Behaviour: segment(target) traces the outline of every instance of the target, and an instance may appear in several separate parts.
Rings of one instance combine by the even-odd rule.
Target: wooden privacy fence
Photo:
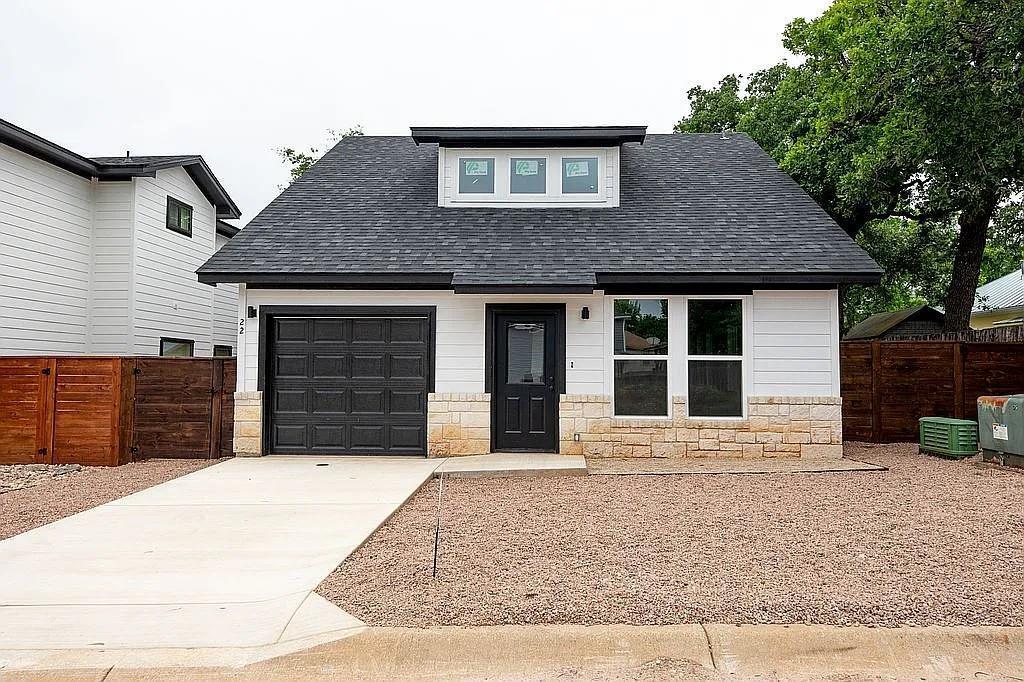
[[[843,425],[844,439],[884,443],[889,442],[916,441],[918,437],[918,418],[926,416],[941,416],[977,420],[976,400],[979,396],[1024,393],[1024,344],[945,341],[848,341],[840,345]]]
[[[232,453],[235,358],[37,357],[4,357],[0,359],[0,463],[76,463],[86,465],[114,465],[152,457],[189,458],[214,458]]]

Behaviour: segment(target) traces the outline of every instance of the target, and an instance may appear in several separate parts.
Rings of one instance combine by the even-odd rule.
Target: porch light
[[[585,306],[584,305],[581,309],[581,319],[583,320],[587,320],[590,318],[590,314],[589,307]]]

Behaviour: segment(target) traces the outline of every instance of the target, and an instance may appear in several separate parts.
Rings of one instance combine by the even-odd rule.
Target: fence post
[[[37,408],[37,451],[34,456],[35,463],[54,464],[55,397],[57,373],[57,362],[55,357],[48,357],[43,360],[40,370],[40,402]]]
[[[964,373],[963,342],[954,342],[953,347],[953,375],[954,397],[954,417],[958,419],[965,419]]]
[[[222,455],[220,450],[222,431],[223,372],[224,361],[216,358],[212,360],[211,402],[209,458],[214,460]]]
[[[871,422],[872,442],[882,443],[881,412],[881,392],[882,384],[880,380],[881,366],[881,342],[876,340],[870,343],[872,368],[871,377]]]

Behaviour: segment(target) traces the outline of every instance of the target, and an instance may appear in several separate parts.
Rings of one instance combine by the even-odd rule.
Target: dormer
[[[516,208],[561,207],[605,208],[619,206],[619,153],[621,144],[629,142],[643,142],[647,126],[593,126],[588,127],[415,127],[411,129],[415,143],[438,143],[438,206],[443,207],[485,207]]]

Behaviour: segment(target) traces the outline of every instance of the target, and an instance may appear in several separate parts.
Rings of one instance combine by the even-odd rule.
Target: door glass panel
[[[543,322],[534,323],[508,323],[507,328],[507,384],[544,384],[544,366],[545,326]]]

